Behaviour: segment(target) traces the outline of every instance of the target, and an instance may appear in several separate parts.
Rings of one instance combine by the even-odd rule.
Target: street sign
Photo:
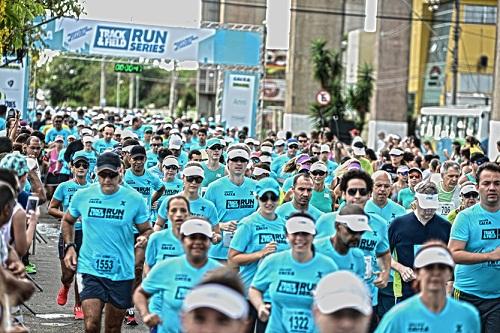
[[[133,73],[140,73],[143,71],[144,67],[143,65],[136,64],[120,63],[116,63],[114,67],[114,72]]]
[[[320,105],[324,106],[328,105],[331,101],[331,95],[325,90],[320,90],[316,95],[316,100]]]

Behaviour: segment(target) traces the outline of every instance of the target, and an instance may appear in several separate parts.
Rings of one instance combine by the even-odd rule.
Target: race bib
[[[232,238],[233,240],[234,233],[225,231],[223,233],[223,246],[227,248],[229,248]]]
[[[369,279],[371,278],[373,274],[372,261],[372,257],[370,256],[366,256],[364,257],[365,263],[365,274],[364,279]]]
[[[314,325],[312,316],[310,310],[302,309],[295,309],[283,309],[283,313],[282,317],[284,326],[287,327],[287,332],[294,333],[309,333],[314,331]]]
[[[99,255],[99,254],[94,256],[93,263],[93,267],[96,271],[97,272],[103,274],[116,274],[118,270],[119,262],[118,258],[113,256],[107,255]]]
[[[438,208],[438,214],[442,216],[447,216],[454,208],[454,204],[452,203],[448,203],[440,202]]]

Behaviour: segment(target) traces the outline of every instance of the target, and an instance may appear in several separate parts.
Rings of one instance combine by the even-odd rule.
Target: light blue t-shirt
[[[114,146],[119,143],[116,140],[112,139],[108,142],[103,138],[97,140],[93,143],[93,147],[99,156],[101,154],[106,150],[109,149],[113,149]]]
[[[326,164],[327,164],[327,176],[325,180],[326,185],[327,184],[331,184],[333,180],[335,177],[335,171],[338,167],[338,163],[334,162],[335,161],[328,160]]]
[[[46,143],[50,143],[53,142],[58,135],[62,136],[64,139],[64,143],[67,144],[67,137],[71,134],[69,130],[65,128],[60,128],[62,129],[58,130],[54,127],[52,127],[52,128],[48,130],[45,137],[45,141]]]
[[[58,185],[52,197],[60,202],[62,206],[62,211],[65,212],[68,210],[70,204],[73,197],[78,190],[86,188],[90,186],[88,182],[83,185],[76,183],[73,179],[62,183]],[[81,230],[81,222],[80,220],[75,223],[75,230]]]
[[[152,150],[148,150],[146,156],[146,163],[145,168],[148,169],[158,164],[158,155],[153,152]]]
[[[314,190],[312,191],[312,195],[311,199],[310,204],[319,210],[323,213],[327,213],[332,211],[333,207],[333,202],[332,197],[331,190],[325,186],[323,190],[319,192]]]
[[[382,208],[381,208],[373,202],[373,198],[367,201],[365,207],[365,211],[369,213],[373,213],[378,215],[388,223],[388,227],[396,217],[401,216],[406,214],[406,211],[404,207],[400,205],[389,199],[388,200],[386,205]]]
[[[64,159],[64,155],[66,151],[66,148],[63,148],[59,153],[58,157],[58,161],[62,166],[60,172],[60,174],[69,175],[71,175],[71,171],[68,162]]]
[[[297,212],[299,212],[300,211],[293,206],[293,201],[290,201],[283,204],[277,208],[276,213],[280,216],[286,221],[291,215]],[[308,208],[306,212],[313,217],[313,218],[316,224],[317,222],[323,214],[320,210],[310,204],[309,204]]]
[[[234,220],[238,221],[250,215],[257,209],[258,205],[255,197],[256,193],[256,182],[249,178],[245,177],[244,181],[240,186],[230,182],[228,175],[215,181],[209,185],[204,198],[214,203],[217,213],[219,222],[226,222]],[[212,246],[209,253],[210,257],[220,259],[226,260],[228,252],[229,242],[222,241],[218,245]],[[223,238],[232,238],[230,233],[224,236],[225,232],[222,232]]]
[[[204,171],[204,177],[203,181],[201,185],[202,187],[206,187],[214,181],[220,178],[224,177],[225,168],[225,164],[220,164],[220,167],[216,170],[215,171],[208,168],[207,163],[208,162],[202,162],[201,164]]]
[[[160,169],[158,165],[156,165],[148,169],[146,169],[158,178],[161,179],[163,179],[164,175],[162,170]]]
[[[494,213],[489,212],[482,208],[479,203],[460,212],[457,216],[452,226],[451,230],[450,239],[466,242],[465,251],[475,253],[485,253],[490,252],[500,247],[500,210]],[[457,264],[455,267],[455,280],[454,287],[459,290],[476,296],[481,298],[492,299],[500,297],[500,260],[495,261],[490,261],[474,264]]]
[[[6,120],[4,118],[0,117],[0,130],[5,130],[6,128]]]
[[[350,271],[354,273],[363,279],[365,274],[365,261],[363,253],[360,249],[356,248],[350,248],[345,255],[340,254],[334,247],[331,241],[331,237],[325,237],[314,241],[314,244],[316,251],[325,255],[330,258],[336,263],[340,270],[346,270]]]
[[[411,208],[411,204],[415,199],[415,192],[413,191],[408,187],[406,187],[398,192],[397,199],[398,203],[400,203],[405,209],[409,209]]]
[[[292,255],[292,250],[286,250],[269,256],[263,260],[259,266],[252,282],[252,287],[264,293],[268,291],[269,293],[272,308],[266,331],[270,333],[292,332],[301,333],[316,332],[317,330],[314,323],[312,311],[313,297],[312,292],[321,278],[330,273],[338,270],[338,267],[333,260],[320,253],[315,253],[314,257],[309,261],[304,263],[300,263],[295,260]]]
[[[189,200],[190,213],[191,215],[205,217],[209,221],[212,226],[216,226],[218,223],[218,216],[217,211],[213,203],[203,198],[199,197],[198,199],[194,200]],[[168,219],[167,205],[170,198],[166,198],[162,203],[158,210],[158,215],[165,221],[168,228],[172,227],[171,223]]]
[[[290,159],[294,157],[295,156],[289,157],[286,153],[282,155],[281,155],[275,159],[272,160],[271,167],[271,171],[273,171],[279,178],[283,178],[283,173],[282,168]]]
[[[117,192],[110,195],[102,193],[100,185],[96,183],[85,189],[78,191],[73,197],[70,203],[69,210],[70,215],[76,219],[82,217],[83,242],[79,254],[77,272],[110,279],[114,281],[131,280],[135,277],[134,264],[134,228],[136,224],[143,224],[149,220],[149,214],[140,194],[133,190],[120,186]]]
[[[185,253],[184,252],[180,239],[176,238],[172,231],[172,228],[155,232],[149,237],[145,254],[145,261],[151,268],[157,263],[170,257],[177,257]]]
[[[183,169],[186,164],[188,163],[189,159],[188,155],[185,151],[181,151],[179,156],[174,158],[178,159],[177,160],[181,169]]]
[[[241,253],[248,254],[254,253],[263,249],[269,242],[277,242],[277,252],[285,250],[289,248],[285,232],[285,221],[276,214],[276,219],[272,221],[265,218],[258,212],[254,213],[240,221],[238,227],[230,244],[230,248],[235,250]],[[254,262],[240,267],[239,272],[245,287],[246,292],[249,288],[256,271],[259,262]]]
[[[431,312],[421,301],[421,296],[417,294],[402,302],[396,305],[386,313],[376,330],[375,333],[406,333],[425,332],[432,333],[436,332],[441,333],[477,333],[481,332],[480,326],[480,319],[478,311],[471,305],[465,302],[457,301],[447,296],[445,306],[440,313]]]
[[[158,332],[165,333],[177,333],[181,331],[180,313],[184,298],[191,289],[200,282],[206,273],[222,266],[214,259],[208,259],[207,263],[201,268],[196,268],[190,265],[185,255],[181,256],[167,259],[155,265],[143,281],[141,285],[145,292],[153,296],[157,294],[161,295],[162,300],[161,313],[157,313],[162,321],[158,326]]]
[[[94,172],[95,174],[95,168],[97,160],[97,155],[95,151],[87,151],[83,150],[79,153],[86,157],[89,163],[89,170],[87,174],[87,180],[90,181],[91,181],[91,176]]]
[[[148,211],[152,210],[151,209],[151,202],[152,196],[154,192],[160,190],[163,186],[161,180],[156,177],[148,171],[144,169],[144,174],[140,176],[134,174],[131,169],[127,169],[124,176],[124,181],[142,195],[144,201],[145,201]]]

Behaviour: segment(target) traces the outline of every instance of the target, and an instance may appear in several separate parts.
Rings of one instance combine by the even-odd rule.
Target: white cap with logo
[[[309,217],[305,216],[291,216],[286,222],[286,230],[288,234],[292,234],[300,232],[303,232],[308,233],[314,235],[316,234],[315,225],[313,219]]]
[[[193,219],[189,219],[182,224],[180,230],[180,234],[187,236],[189,236],[195,234],[201,234],[207,236],[208,238],[212,238],[213,234],[211,224],[206,221],[199,218],[191,218]]]
[[[372,230],[368,223],[368,217],[365,215],[350,214],[352,215],[337,215],[335,220],[337,223],[341,223],[346,225],[349,229],[355,232],[369,231],[373,231]]]
[[[429,265],[436,264],[443,264],[451,267],[452,268],[456,265],[450,253],[445,249],[441,247],[437,246],[431,246],[433,247],[426,248],[418,252],[415,257],[414,264],[414,268],[421,268]]]
[[[429,194],[420,193],[416,192],[415,194],[415,198],[417,199],[419,206],[423,209],[437,209],[439,206],[438,196],[436,193],[435,195]]]

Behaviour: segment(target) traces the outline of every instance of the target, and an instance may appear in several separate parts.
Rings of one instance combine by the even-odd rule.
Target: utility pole
[[[174,118],[175,114],[174,115],[175,99],[175,89],[177,77],[177,72],[176,67],[177,65],[175,60],[171,60],[173,61],[173,68],[171,74],[171,83],[170,88],[169,103],[169,107],[170,117]]]
[[[451,104],[456,106],[457,102],[458,77],[459,48],[460,28],[459,20],[460,18],[460,0],[455,0],[455,15],[454,38],[453,58],[452,69],[452,89]]]
[[[119,71],[117,74],[116,92],[116,107],[119,111],[120,105],[120,92],[121,76]]]
[[[136,108],[139,108],[139,85],[140,79],[139,75],[136,74],[135,77],[135,104]]]
[[[137,74],[133,74],[129,75],[129,90],[128,107],[129,109],[133,109],[134,105],[134,87],[135,75]]]
[[[105,68],[105,64],[104,60],[105,59],[101,60],[101,64],[100,83],[100,96],[99,103],[101,107],[107,106],[106,105],[106,98],[105,100],[106,94],[106,83]]]

